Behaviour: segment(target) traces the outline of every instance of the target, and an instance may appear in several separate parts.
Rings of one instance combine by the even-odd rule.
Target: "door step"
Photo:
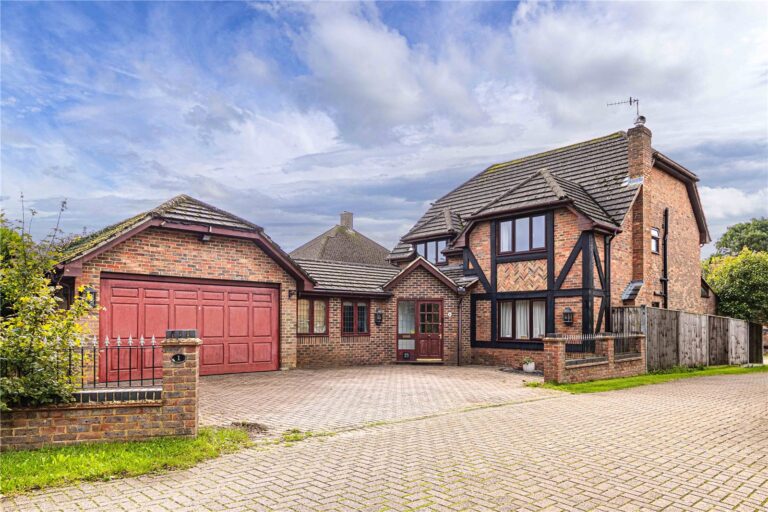
[[[396,361],[396,363],[401,364],[442,364],[445,362],[441,359],[418,359],[414,360],[406,360]]]

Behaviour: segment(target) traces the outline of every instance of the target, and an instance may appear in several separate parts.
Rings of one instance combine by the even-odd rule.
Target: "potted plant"
[[[535,370],[535,362],[531,357],[527,357],[523,359],[523,371],[527,373],[533,373]]]

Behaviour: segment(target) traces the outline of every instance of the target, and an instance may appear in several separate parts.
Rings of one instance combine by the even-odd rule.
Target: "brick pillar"
[[[202,343],[201,339],[195,337],[181,338],[168,337],[162,342],[163,358],[162,395],[162,429],[165,435],[192,437],[197,435],[199,418],[198,395],[199,373],[199,347]]]
[[[639,351],[641,355],[643,371],[640,373],[644,374],[647,373],[647,356],[646,335],[637,335],[637,340]]]
[[[559,338],[543,338],[544,350],[544,366],[543,370],[545,382],[564,382],[565,378],[565,339]]]
[[[607,359],[608,363],[608,368],[609,376],[613,374],[615,359],[615,354],[614,337],[610,336],[602,336],[598,338],[598,343],[602,344],[603,353]]]

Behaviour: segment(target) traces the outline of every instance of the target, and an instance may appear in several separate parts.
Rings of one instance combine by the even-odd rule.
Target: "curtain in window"
[[[518,300],[515,302],[516,308],[516,313],[515,317],[516,325],[516,339],[529,339],[529,300]]]
[[[545,317],[546,305],[544,301],[534,301],[532,314],[533,318],[533,325],[532,338],[544,338],[546,328]]]
[[[354,305],[350,302],[344,302],[342,308],[342,329],[344,333],[353,333],[355,325],[354,322]]]
[[[326,333],[326,302],[323,300],[315,300],[314,303],[314,333],[317,334]]]
[[[512,338],[513,336],[512,328],[513,322],[513,302],[501,302],[499,306],[499,314],[500,320],[499,337],[504,338]]]
[[[398,334],[415,334],[415,303],[412,301],[400,301],[398,304]]]
[[[297,329],[298,333],[309,333],[309,309],[310,301],[307,299],[298,299],[297,325]]]
[[[358,303],[357,308],[357,333],[368,333],[368,324],[367,303]]]

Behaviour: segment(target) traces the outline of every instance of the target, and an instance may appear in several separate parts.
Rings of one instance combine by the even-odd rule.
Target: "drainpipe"
[[[664,208],[663,227],[664,232],[663,236],[662,257],[662,275],[661,279],[663,308],[668,309],[669,278],[668,277],[668,243],[669,221],[669,208]]]
[[[457,342],[457,347],[456,351],[457,355],[457,366],[461,366],[461,351],[462,329],[462,308],[464,297],[466,290],[464,287],[459,287],[457,290],[459,294],[458,309],[458,319]]]

